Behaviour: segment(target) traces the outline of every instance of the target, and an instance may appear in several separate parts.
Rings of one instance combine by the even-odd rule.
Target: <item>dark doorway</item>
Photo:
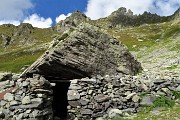
[[[70,85],[70,82],[56,82],[56,84],[53,88],[53,101],[52,105],[53,104],[54,120],[67,120],[67,107],[68,103],[67,96],[68,89]]]

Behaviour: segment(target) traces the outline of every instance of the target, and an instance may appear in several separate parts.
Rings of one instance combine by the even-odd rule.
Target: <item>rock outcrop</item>
[[[85,22],[86,23],[87,23],[91,21],[90,18],[89,18],[84,14],[79,11],[77,11],[73,13],[68,17],[64,20],[60,21],[56,26],[55,24],[55,27],[58,32],[62,32],[73,29],[75,27],[76,27],[80,24]]]
[[[141,15],[133,15],[133,12],[130,10],[127,11],[127,9],[123,7],[119,8],[116,12],[115,10],[111,15],[107,17],[107,20],[110,21],[111,25],[114,26],[138,26],[144,24],[148,24],[159,23],[168,21],[168,17],[160,16],[156,14],[153,14],[149,12],[145,12]]]
[[[54,45],[45,52],[38,60],[23,73],[24,74],[30,75],[34,73],[42,75],[48,80],[55,79],[70,79],[87,77],[91,77],[95,75],[101,75],[121,73],[129,74],[133,75],[137,73],[142,69],[140,63],[136,61],[130,53],[125,46],[116,39],[106,34],[97,28],[89,24],[80,24],[75,30],[64,33],[54,44]]]

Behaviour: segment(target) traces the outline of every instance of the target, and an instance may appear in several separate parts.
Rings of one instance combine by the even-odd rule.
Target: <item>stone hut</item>
[[[110,75],[134,75],[142,69],[140,63],[135,60],[134,58],[123,44],[115,38],[108,35],[98,28],[88,24],[81,24],[73,30],[64,32],[61,36],[56,38],[53,43],[47,51],[35,62],[26,70],[22,74],[20,78],[12,85],[10,93],[5,94],[3,100],[1,100],[2,112],[2,118],[7,119],[17,119],[15,120],[23,119],[36,120],[69,119],[92,119],[98,117],[103,116],[112,108],[118,107],[118,102],[113,103],[112,98],[118,98],[119,91],[117,92],[120,88],[118,81],[113,81],[114,78],[105,78]],[[136,106],[133,103],[132,106]]]

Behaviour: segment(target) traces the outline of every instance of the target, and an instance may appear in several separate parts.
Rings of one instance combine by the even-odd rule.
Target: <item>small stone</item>
[[[89,109],[81,109],[80,112],[82,115],[92,115],[93,113],[93,111]]]
[[[158,85],[163,83],[166,82],[165,80],[161,79],[153,82],[155,83],[153,84],[158,84]]]
[[[82,92],[81,91],[80,96],[86,96],[87,94],[87,92]]]
[[[69,90],[79,90],[83,88],[79,85],[73,84],[72,84],[69,86]]]
[[[80,105],[79,101],[68,101],[68,104],[71,106],[76,108],[77,106],[81,106]]]
[[[71,106],[69,104],[67,107],[68,110],[71,110]]]
[[[134,92],[132,93],[128,95],[127,95],[126,99],[128,100],[134,96],[135,95],[137,94]]]
[[[26,104],[30,104],[31,102],[30,96],[25,96],[22,100],[22,104],[25,105]]]
[[[98,117],[100,118],[96,118],[96,120],[106,120],[102,117]]]
[[[136,103],[140,101],[140,97],[138,95],[134,95],[132,98],[132,101]]]
[[[93,92],[93,90],[89,90],[88,93],[90,96]]]
[[[80,99],[80,95],[78,91],[74,90],[68,90],[67,96],[68,94],[68,100],[76,100]]]
[[[10,101],[14,100],[14,95],[10,93],[6,93],[4,96],[4,100]]]
[[[71,84],[77,84],[78,83],[78,79],[73,79],[75,80],[71,80]]]
[[[111,99],[109,96],[105,95],[97,95],[99,96],[95,96],[94,99],[98,102],[105,102]]]
[[[46,98],[46,95],[44,94],[37,94],[37,97],[42,98]]]
[[[143,83],[142,82],[142,87],[146,92],[148,89],[148,87]]]
[[[32,110],[26,110],[27,115],[28,114],[31,113]]]
[[[85,99],[80,99],[80,101],[79,101],[82,106],[83,104],[83,106],[88,104],[89,102],[89,100],[84,98]]]
[[[108,114],[109,118],[116,118],[123,115],[122,111],[118,109],[111,109]]]
[[[78,120],[77,116],[74,120]]]
[[[142,99],[142,101],[140,103],[141,106],[152,106],[153,104],[154,99],[155,101],[155,96],[144,96]]]
[[[6,101],[2,100],[0,102],[0,106],[2,106],[6,105]]]
[[[174,90],[180,92],[180,85]]]
[[[129,91],[128,91],[124,93],[127,97],[128,95],[132,93]]]
[[[10,106],[18,105],[19,103],[16,101],[14,100],[10,102]]]
[[[170,93],[170,90],[167,88],[162,88],[162,91],[166,93]]]
[[[26,81],[25,80],[22,84],[23,87],[27,87],[29,84],[30,83]]]

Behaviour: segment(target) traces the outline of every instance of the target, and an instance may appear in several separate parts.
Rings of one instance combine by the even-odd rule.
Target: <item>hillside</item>
[[[19,72],[24,70],[22,68],[33,63],[49,46],[49,45],[52,40],[52,35],[57,33],[50,28],[46,29],[35,28],[31,26],[33,25],[23,23],[18,26],[16,26],[9,24],[1,25],[0,28],[0,71],[4,71]]]
[[[117,107],[119,103],[115,102],[119,100],[121,104],[119,107],[123,112],[116,110],[117,114],[121,114],[117,120],[121,119],[122,115],[126,116],[122,119],[133,119],[137,120],[146,119],[180,119],[179,111],[180,111],[180,61],[180,8],[172,16],[161,16],[145,12],[141,15],[134,15],[132,11],[125,8],[121,8],[113,12],[110,16],[96,20],[92,20],[79,11],[74,12],[72,15],[50,28],[44,29],[36,28],[29,24],[23,23],[18,26],[7,24],[0,26],[0,72],[11,72],[21,74],[22,79],[18,79],[16,85],[21,88],[19,92],[14,91],[13,95],[19,95],[23,89],[22,95],[28,95],[36,96],[35,102],[48,102],[47,107],[52,107],[52,102],[48,104],[49,100],[53,101],[49,96],[53,95],[57,104],[53,105],[53,109],[58,111],[59,101],[66,102],[71,105],[70,107],[65,105],[65,109],[70,109],[74,116],[78,114],[87,116],[87,112],[93,114],[93,106],[98,107],[97,114],[98,117],[104,114],[109,112],[107,107]],[[142,99],[147,96],[152,96],[157,99],[153,102],[155,105],[138,109]],[[0,74],[3,82],[0,91],[13,86],[16,82],[4,82],[4,76]],[[83,111],[77,111],[79,103],[77,101],[83,102],[81,103],[90,108]],[[50,82],[57,84],[53,89],[53,94]],[[33,104],[37,107],[47,110],[44,106]],[[135,107],[137,111],[132,111],[131,107]],[[59,94],[62,94],[63,99],[59,99]],[[98,105],[94,105],[93,101],[97,101]],[[37,95],[34,95],[34,89],[36,89]],[[30,101],[30,97],[24,101]],[[81,101],[80,96],[85,100]],[[111,76],[113,73],[118,75]],[[20,107],[26,106],[26,103]],[[0,107],[6,108],[6,105]],[[7,87],[3,85],[7,83]],[[104,95],[97,96],[102,93]],[[8,79],[12,77],[11,74]],[[40,96],[38,92],[42,93]],[[67,94],[69,95],[67,101]],[[14,109],[18,110],[12,105]],[[113,98],[112,102],[110,97]],[[65,83],[63,80],[67,80]],[[105,106],[105,108],[100,107]]]

